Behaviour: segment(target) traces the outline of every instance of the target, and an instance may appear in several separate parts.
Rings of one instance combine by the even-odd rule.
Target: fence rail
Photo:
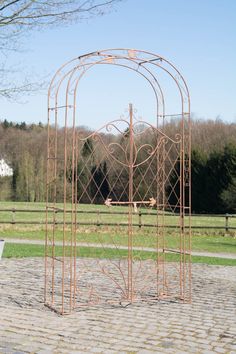
[[[45,225],[45,216],[46,209],[27,209],[5,208],[0,209],[0,224],[19,225]],[[221,230],[226,232],[226,233],[231,231],[236,230],[236,222],[235,226],[230,224],[230,220],[236,218],[236,214],[192,214],[192,224],[191,228],[197,230],[207,229],[212,230]],[[88,221],[78,220],[76,224],[83,226],[120,226],[125,227],[129,224],[125,222],[108,222],[100,220],[101,215],[115,216],[116,215],[127,215],[126,211],[120,211],[88,210],[76,210],[76,214],[93,215],[97,216],[95,221]],[[137,220],[132,225],[139,228],[148,227],[152,228],[157,227],[157,222],[149,223],[145,222],[145,216],[156,216],[156,212],[148,211],[144,211],[139,209],[138,213],[132,213],[137,216]],[[17,220],[17,216],[24,214],[24,213],[33,214],[43,214],[41,220],[33,220],[31,217],[30,220],[24,219]],[[222,219],[222,225],[204,225],[204,218],[211,218]],[[64,209],[57,208],[53,210],[49,208],[48,213],[62,214]],[[176,214],[166,212],[164,216],[175,217],[179,216]],[[165,227],[171,229],[175,228],[179,225],[166,224]],[[63,225],[64,221],[57,220],[56,225]],[[202,224],[194,225],[195,221],[198,217],[198,224],[201,219]],[[70,221],[66,221],[65,224],[70,225],[73,223]],[[3,217],[2,213],[9,213],[7,216]],[[47,224],[53,224],[54,222],[49,220]],[[67,209],[66,213],[71,213],[71,210]]]

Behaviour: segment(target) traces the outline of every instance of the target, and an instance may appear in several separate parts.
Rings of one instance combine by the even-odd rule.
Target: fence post
[[[56,227],[57,223],[57,217],[58,213],[57,215],[58,211],[56,209],[54,215],[54,222]]]
[[[97,227],[101,226],[100,212],[101,211],[97,210],[97,221],[96,225]]]
[[[14,208],[12,208],[12,224],[15,224],[15,215],[16,209]]]
[[[139,209],[139,228],[140,230],[142,226],[142,222],[141,215],[142,217],[141,209]]]
[[[229,230],[229,214],[226,214],[225,217],[225,228],[226,234]]]

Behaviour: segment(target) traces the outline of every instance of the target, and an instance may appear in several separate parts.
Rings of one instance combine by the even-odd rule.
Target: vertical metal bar
[[[66,213],[67,205],[66,207],[67,195],[67,145],[67,132],[68,134],[67,127],[67,120],[68,114],[67,101],[67,97],[66,100],[65,118],[64,131],[64,171],[63,192],[64,198],[63,203],[63,245],[62,266],[62,314],[64,314],[64,300],[65,293],[64,295],[65,289],[65,267],[66,251],[65,253],[66,247]]]
[[[182,128],[181,153],[181,157],[182,161],[181,166],[181,194],[182,194],[180,202],[181,203],[180,207],[181,213],[181,242],[180,262],[182,262],[182,269],[181,284],[182,282],[181,292],[180,296],[183,301],[185,301],[186,291],[186,246],[185,231],[186,233],[185,226],[185,207],[186,203],[185,196],[185,175],[186,163],[185,158],[186,150],[185,152],[186,147],[185,136],[185,114],[183,110],[183,102],[182,104]],[[181,269],[181,264],[180,267]]]
[[[188,302],[191,302],[192,294],[192,285],[191,281],[192,277],[191,270],[191,214],[192,210],[191,205],[192,198],[191,193],[191,129],[190,108],[190,100],[188,103],[188,112],[187,116],[188,126],[188,173],[188,184],[189,198],[188,202],[189,204],[189,208],[188,210],[189,214],[188,221],[189,221],[188,238],[187,246],[189,255],[188,256],[188,283],[189,291]]]
[[[160,280],[160,242],[159,237],[160,239],[159,222],[159,215],[158,211],[159,207],[158,206],[160,202],[160,185],[159,187],[160,179],[159,167],[160,165],[160,157],[159,159],[160,153],[160,147],[159,147],[156,152],[156,202],[157,200],[156,211],[156,250],[157,254],[156,258],[157,266],[156,264],[157,270],[157,276],[156,280],[157,282],[157,296],[160,296],[159,286]],[[158,146],[158,142],[160,138],[159,130],[157,130],[156,135],[156,146]],[[159,120],[157,120],[157,129],[159,125]]]
[[[72,310],[72,306],[74,302],[74,286],[75,288],[73,272],[74,270],[74,264],[73,260],[74,254],[74,243],[76,231],[76,217],[75,202],[76,198],[75,193],[75,183],[76,185],[75,176],[75,168],[76,150],[75,152],[76,146],[76,137],[75,116],[75,108],[73,111],[73,117],[72,138],[72,158],[71,175],[72,173],[71,180],[71,225],[70,246],[70,313]]]
[[[167,290],[166,285],[167,281],[166,276],[166,263],[165,265],[166,260],[165,249],[166,249],[165,230],[165,209],[166,205],[165,190],[165,177],[166,157],[165,150],[166,144],[166,140],[164,139],[162,144],[163,148],[162,153],[162,184],[161,182],[162,190],[161,189],[162,197],[162,208],[161,221],[161,225],[162,253],[162,263],[163,289],[163,295],[167,295]],[[164,120],[163,122],[163,129],[164,127]]]
[[[47,153],[47,173],[46,196],[46,226],[45,249],[45,279],[46,287],[45,292],[47,293],[50,279],[51,288],[48,294],[50,298],[50,306],[54,305],[54,292],[55,286],[54,271],[55,243],[54,239],[55,235],[55,218],[53,214],[53,226],[51,231],[51,225],[49,230],[49,220],[48,208],[51,200],[55,206],[56,200],[56,171],[53,169],[56,169],[57,139],[57,110],[54,111],[55,119],[55,131],[50,125],[50,109],[48,109],[48,130]],[[49,251],[50,253],[50,265],[48,265],[48,261]],[[49,280],[49,271],[51,271],[51,276]],[[49,247],[49,241],[50,243],[50,250]],[[44,301],[48,302],[48,299]]]
[[[129,204],[128,209],[129,207],[128,220],[128,298],[132,303],[133,299],[133,287],[132,262],[132,245],[133,239],[132,241],[133,235],[132,219],[133,205],[133,142],[134,144],[133,139],[134,139],[133,134],[133,109],[132,104],[129,104],[129,116],[130,120],[129,129],[129,146],[130,150],[129,163]]]
[[[48,212],[49,192],[49,145],[50,125],[50,112],[48,108],[48,118],[47,137],[47,159],[46,178],[46,206],[45,225],[45,249],[44,268],[44,303],[48,302],[47,297],[48,283]]]
[[[157,152],[156,153],[156,183],[157,187],[156,194],[157,207],[156,214],[156,241],[157,263],[157,296],[160,297],[164,295],[164,281],[165,283],[164,274],[165,271],[164,266],[164,255],[163,248],[164,250],[163,237],[163,210],[164,206],[163,195],[164,171],[163,150],[163,145],[165,142],[159,130],[164,128],[164,110],[162,119],[159,118],[157,122],[156,141]]]
[[[184,219],[183,212],[183,141],[181,137],[180,148],[180,152],[179,156],[180,162],[179,161],[180,167],[180,197],[179,214],[180,212],[179,219],[180,217],[179,224],[180,229],[179,232],[179,249],[180,253],[179,270],[179,277],[180,295],[180,299],[183,299],[183,250],[183,238],[184,226],[184,222],[183,217]]]
[[[54,185],[53,192],[53,199],[52,201],[55,208],[56,206],[56,202],[57,202],[56,198],[57,188],[57,144],[58,146],[57,137],[58,139],[57,133],[58,135],[57,128],[58,130],[57,123],[58,125],[57,118],[58,112],[57,108],[55,110],[55,128],[54,133],[55,137],[54,144],[54,155],[52,160],[54,165],[53,166],[54,169],[53,174],[53,181]],[[52,265],[52,304],[54,303],[55,281],[55,258],[56,254],[55,249],[56,227],[57,219],[57,214],[54,208],[53,217],[53,222],[52,243],[52,261],[51,259]],[[57,98],[56,100],[56,107],[57,107]]]
[[[76,303],[77,281],[77,269],[76,265],[77,255],[77,213],[78,193],[78,147],[78,134],[76,130],[75,137],[75,183],[75,194],[74,198],[75,208],[75,224],[74,243],[74,280],[73,299],[73,306],[75,309]]]

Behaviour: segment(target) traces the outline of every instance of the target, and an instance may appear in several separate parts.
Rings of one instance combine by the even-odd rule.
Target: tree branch
[[[14,98],[20,94],[34,92],[40,88],[41,84],[36,83],[31,83],[26,79],[24,83],[16,83],[15,77],[12,77],[13,71],[7,67],[9,55],[10,51],[19,51],[20,39],[31,30],[36,29],[43,29],[52,26],[66,24],[92,16],[97,15],[102,15],[110,9],[112,5],[123,0],[50,0],[46,1],[42,0],[0,0],[0,80],[1,84],[0,89],[0,97],[4,97],[9,99]],[[13,81],[15,84],[11,84]]]
[[[1,7],[0,10],[1,11],[5,10],[6,8],[11,6],[16,3],[20,1],[21,0],[17,0],[10,2],[7,4]]]
[[[45,3],[38,7],[34,7],[35,4],[40,4],[39,2],[31,0],[20,7],[18,9],[7,15],[0,15],[0,26],[14,25],[29,26],[38,26],[39,24],[37,20],[48,18],[49,19],[53,19],[52,21],[48,20],[47,24],[53,24],[59,19],[70,20],[74,16],[84,13],[90,14],[98,10],[97,14],[103,14],[98,12],[100,9],[105,8],[120,0],[109,0],[98,2],[94,0],[86,1],[77,6],[79,1],[70,1],[62,3],[60,1],[56,1],[48,2],[44,7]],[[9,7],[10,6],[23,1],[17,0],[9,3]],[[59,11],[55,11],[51,12],[50,8],[54,9],[59,8]],[[68,10],[67,7],[70,7],[74,5],[77,7]],[[6,4],[2,9],[6,8]],[[46,23],[43,21],[42,25]]]

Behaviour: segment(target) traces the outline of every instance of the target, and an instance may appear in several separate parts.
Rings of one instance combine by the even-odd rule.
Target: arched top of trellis
[[[188,87],[183,77],[179,71],[172,63],[161,56],[156,54],[141,50],[120,48],[122,49],[107,49],[94,52],[79,56],[69,61],[60,67],[55,74],[51,82],[48,93],[48,104],[49,112],[54,111],[62,107],[66,109],[71,108],[76,109],[77,92],[79,83],[83,76],[92,68],[97,65],[111,65],[121,67],[135,72],[146,80],[150,86],[155,96],[157,121],[165,122],[166,110],[165,95],[158,76],[159,71],[167,75],[174,83],[179,96],[181,110],[172,114],[174,116],[179,116],[183,119],[189,119],[190,111],[190,99]],[[61,102],[61,96],[65,101]]]

